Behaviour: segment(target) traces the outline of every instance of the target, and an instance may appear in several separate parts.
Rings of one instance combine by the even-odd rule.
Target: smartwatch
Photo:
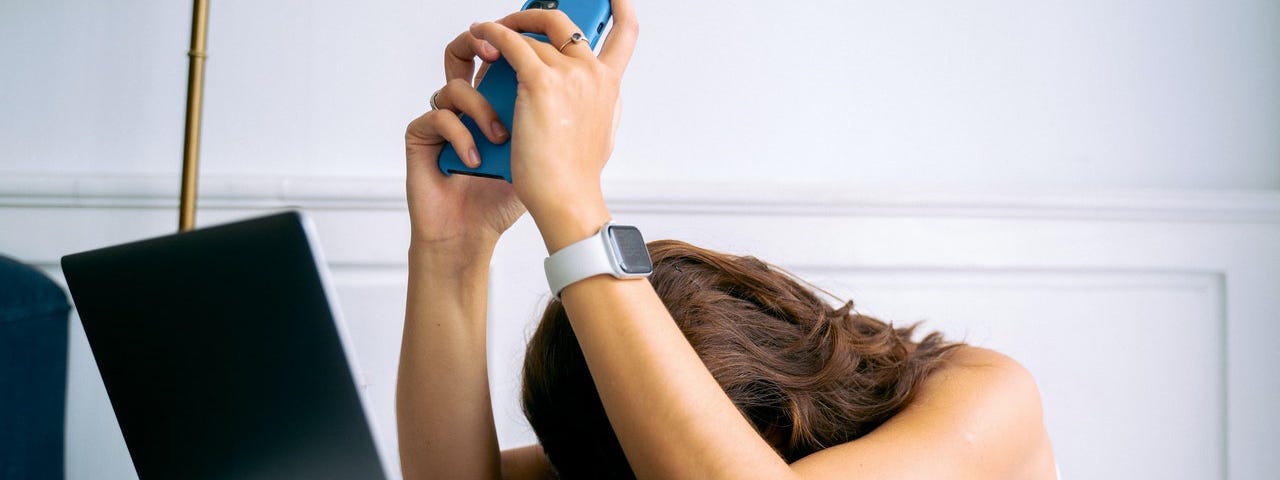
[[[544,262],[544,268],[552,295],[558,299],[561,291],[566,287],[581,280],[603,274],[608,274],[620,279],[645,278],[652,272],[652,263],[642,235],[636,226],[616,224],[611,221],[603,226],[597,234],[568,246],[550,255]]]

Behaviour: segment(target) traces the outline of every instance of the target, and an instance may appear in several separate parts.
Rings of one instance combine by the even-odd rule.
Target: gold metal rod
[[[208,0],[194,0],[191,47],[188,53],[189,59],[189,70],[181,193],[179,210],[179,231],[187,231],[194,227],[196,204],[204,78],[204,67],[206,56],[206,38],[208,18]]]

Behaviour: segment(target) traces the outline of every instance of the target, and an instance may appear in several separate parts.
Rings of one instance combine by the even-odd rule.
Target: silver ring
[[[572,44],[574,44],[580,41],[585,41],[585,38],[582,33],[578,32],[574,32],[568,40],[561,45],[558,49],[562,54],[566,47]]]
[[[432,111],[441,109],[440,108],[437,103],[438,96],[441,94],[442,89],[436,91],[430,96],[429,101],[429,106]]]

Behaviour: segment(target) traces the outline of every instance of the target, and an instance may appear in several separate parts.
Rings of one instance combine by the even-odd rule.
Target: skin
[[[446,84],[436,101],[441,108],[413,120],[406,130],[407,190],[411,223],[408,298],[397,388],[397,417],[404,478],[549,478],[550,466],[538,445],[500,452],[494,428],[487,374],[485,341],[488,268],[498,238],[527,210],[539,228],[549,253],[594,234],[611,216],[601,194],[600,174],[611,153],[618,119],[618,89],[639,32],[631,1],[615,0],[612,5],[615,25],[598,59],[584,43],[568,45],[563,52],[516,33],[536,31],[561,42],[578,29],[559,11],[524,11],[494,22],[474,24],[445,49]],[[880,428],[858,440],[824,450],[787,465],[740,414],[693,351],[648,282],[619,280],[603,275],[576,282],[560,294],[610,420],[630,464],[639,478],[916,478],[1053,479],[1053,459],[1034,379],[1012,359],[990,351],[965,346],[924,383],[916,401]],[[459,120],[459,112],[476,118],[490,142],[512,141],[512,183],[464,176],[444,177],[435,166],[444,142],[470,153],[475,141]],[[504,126],[474,87],[475,58],[491,63],[504,55],[520,75],[514,125]],[[464,160],[473,167],[480,160],[464,153]]]

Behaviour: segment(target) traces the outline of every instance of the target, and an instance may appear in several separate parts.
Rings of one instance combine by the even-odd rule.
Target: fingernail
[[[475,168],[479,167],[480,163],[480,158],[478,152],[475,148],[471,148],[468,153],[468,157],[470,161],[468,166],[471,168]]]
[[[491,127],[493,133],[497,139],[503,139],[507,137],[508,133],[500,121],[494,120]]]

